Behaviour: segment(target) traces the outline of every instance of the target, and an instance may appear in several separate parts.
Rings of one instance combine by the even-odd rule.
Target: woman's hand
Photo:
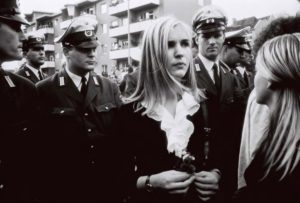
[[[152,175],[151,174],[150,182],[155,190],[161,190],[165,191],[170,194],[186,194],[191,184],[194,180],[194,176],[195,175],[184,172],[173,170],[169,170],[171,171],[167,171]]]
[[[219,189],[220,174],[216,172],[212,171],[211,172],[207,171],[202,171],[195,174],[195,178],[194,182],[196,190],[198,194],[198,197],[203,201],[207,201],[211,199],[217,192]]]

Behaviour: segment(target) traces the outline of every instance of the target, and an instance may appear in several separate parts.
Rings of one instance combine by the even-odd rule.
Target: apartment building
[[[27,29],[27,33],[34,32],[41,32],[45,34],[47,43],[45,47],[47,60],[43,67],[45,71],[51,74],[63,67],[65,60],[63,54],[61,44],[54,44],[54,38],[62,34],[69,25],[73,19],[81,15],[88,14],[93,15],[99,23],[97,35],[100,45],[97,52],[98,62],[95,72],[99,74],[109,75],[117,70],[123,72],[135,61],[138,61],[140,57],[140,44],[143,32],[157,17],[170,15],[174,16],[190,25],[194,13],[203,5],[210,4],[212,0],[84,0],[73,4],[69,4],[64,6],[59,13],[55,14],[43,12],[35,12],[26,15],[27,20],[32,23]]]

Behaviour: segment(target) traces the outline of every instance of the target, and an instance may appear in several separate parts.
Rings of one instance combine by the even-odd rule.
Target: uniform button
[[[27,131],[27,129],[29,128],[25,127],[21,130],[26,131]]]
[[[0,184],[0,189],[3,189],[4,188],[4,184]]]
[[[62,114],[66,111],[62,110],[61,109],[60,114]]]
[[[84,116],[88,116],[88,115],[87,111],[85,114],[84,112]]]
[[[90,128],[86,131],[91,132],[92,132],[92,128],[91,130]]]
[[[105,106],[105,109],[108,110],[109,109],[108,106]]]
[[[93,145],[91,145],[90,148],[93,149],[96,147]]]
[[[95,164],[95,163],[94,159],[92,162],[91,160],[91,164]]]

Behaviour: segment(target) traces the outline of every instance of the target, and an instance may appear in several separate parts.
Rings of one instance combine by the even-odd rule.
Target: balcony
[[[126,0],[127,1],[125,1],[114,6],[110,6],[109,9],[109,14],[111,15],[118,16],[122,15],[127,12],[128,8],[128,1],[129,1],[129,10],[132,10],[145,8],[149,8],[160,5],[160,0]]]
[[[44,44],[44,50],[47,51],[55,51],[55,46],[52,44]]]
[[[69,19],[61,22],[60,25],[60,29],[64,30],[65,29],[71,24],[72,20],[78,18],[76,17],[72,18],[74,19]],[[92,16],[96,19],[96,15],[87,14],[87,15]]]
[[[133,23],[130,24],[130,33],[135,33],[144,31],[146,28],[150,26],[153,21],[154,20],[147,20],[145,21],[144,21]],[[115,28],[113,28],[109,30],[109,36],[112,37],[118,37],[129,34],[128,33],[128,25],[124,25],[126,26],[122,26]]]
[[[129,50],[127,49],[120,49],[122,50],[118,50],[110,51],[109,56],[111,60],[115,60],[120,59],[128,58],[129,54]],[[141,51],[139,47],[132,47],[134,48],[130,48],[130,55],[133,59],[138,60],[139,60],[139,59],[141,55]]]
[[[43,34],[54,34],[54,28],[52,27],[53,28],[49,27],[45,27],[43,28],[39,28],[37,31]]]
[[[124,25],[119,27],[109,29],[109,37],[115,37],[125,35],[129,34],[128,33],[128,25]]]
[[[45,61],[45,63],[40,67],[43,68],[55,68],[55,61]]]

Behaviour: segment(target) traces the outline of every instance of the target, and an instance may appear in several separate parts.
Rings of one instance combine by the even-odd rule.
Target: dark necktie
[[[215,82],[215,85],[218,91],[220,91],[221,84],[219,75],[218,71],[218,67],[216,63],[215,63],[212,68],[213,69],[213,73]]]
[[[81,80],[81,91],[80,91],[83,97],[84,99],[87,93],[87,86],[86,81],[87,81],[85,77],[82,77]]]
[[[249,78],[246,72],[244,72],[244,79],[247,86],[248,88],[249,86]]]
[[[42,73],[41,70],[38,70],[39,80],[43,80],[44,78]]]

